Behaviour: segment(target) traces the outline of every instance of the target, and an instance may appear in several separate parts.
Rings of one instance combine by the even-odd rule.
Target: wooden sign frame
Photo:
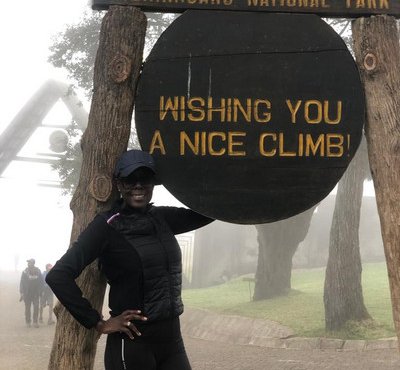
[[[181,13],[188,9],[242,11],[293,13],[314,14],[325,17],[353,18],[384,14],[400,18],[400,0],[92,0],[92,9],[97,10],[107,10],[111,5],[126,6],[134,6],[139,8],[143,11]]]

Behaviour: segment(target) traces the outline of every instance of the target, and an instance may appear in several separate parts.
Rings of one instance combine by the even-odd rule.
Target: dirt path
[[[271,349],[253,346],[242,346],[195,339],[186,337],[185,341],[187,350],[194,370],[311,370],[400,370],[400,357],[397,349],[390,350],[352,351]],[[0,370],[46,370],[50,353],[55,327],[41,324],[39,328],[26,328],[24,320],[24,303],[18,302],[19,296],[18,290],[20,273],[8,273],[0,272]],[[105,336],[100,339],[94,370],[102,370]],[[47,321],[47,313],[43,320]]]
[[[40,324],[39,328],[28,328],[25,326],[24,311],[24,306],[23,302],[19,302],[19,285],[20,273],[8,272],[0,272],[0,366],[0,370],[43,370],[47,369],[48,361],[55,329],[55,325]],[[102,338],[99,344],[99,354],[96,359],[96,370],[103,369],[102,360],[102,356],[104,345],[104,338]],[[45,308],[43,315],[44,315],[44,322],[47,322],[48,314]]]

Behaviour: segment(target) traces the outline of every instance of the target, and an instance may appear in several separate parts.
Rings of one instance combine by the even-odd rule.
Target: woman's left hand
[[[130,339],[134,339],[134,334],[140,336],[141,334],[135,325],[130,320],[136,320],[147,321],[147,317],[143,316],[140,310],[126,310],[121,314],[115,317],[111,317],[107,320],[102,320],[97,323],[96,328],[97,331],[102,334],[108,334],[116,332],[122,332],[126,334]]]

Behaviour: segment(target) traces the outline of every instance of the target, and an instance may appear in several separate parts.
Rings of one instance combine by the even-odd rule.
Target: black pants
[[[123,334],[115,333],[108,335],[105,353],[105,370],[191,370],[191,369],[180,332],[179,323],[179,319],[174,319],[148,325],[141,325],[139,329],[143,335],[132,340]]]
[[[25,309],[25,320],[27,324],[31,324],[31,306],[33,306],[33,316],[32,314],[33,323],[36,324],[38,323],[39,303],[39,295],[32,295],[24,297]]]

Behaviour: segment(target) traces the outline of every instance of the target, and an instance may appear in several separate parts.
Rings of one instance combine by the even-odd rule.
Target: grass
[[[250,301],[249,282],[240,277],[224,284],[209,288],[184,290],[183,295],[185,304],[190,307],[202,308],[225,314],[235,314],[249,317],[269,319],[280,323],[293,329],[298,336],[312,337],[321,336],[346,339],[374,339],[395,336],[392,316],[392,312],[386,267],[385,263],[363,264],[363,289],[365,304],[373,319],[360,323],[350,321],[342,331],[326,333],[324,327],[324,310],[323,301],[324,269],[315,269],[298,271],[294,270],[292,274],[292,290],[289,295],[256,302]],[[251,283],[251,289],[254,290],[254,283]]]

